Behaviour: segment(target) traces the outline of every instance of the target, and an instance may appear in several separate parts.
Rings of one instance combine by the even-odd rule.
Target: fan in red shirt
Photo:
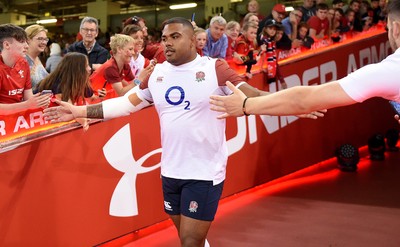
[[[28,48],[26,32],[22,28],[12,24],[2,24],[0,27],[0,106],[0,115],[9,114],[23,110],[47,107],[50,101],[50,95],[41,95],[39,94],[33,95],[31,83],[29,66],[24,58]]]
[[[237,61],[238,64],[246,65],[246,78],[252,78],[251,69],[254,64],[256,64],[260,57],[260,53],[257,51],[258,47],[256,39],[257,35],[257,28],[258,28],[256,24],[252,22],[249,22],[244,25],[242,35],[237,38],[236,42],[236,46],[235,51],[240,57],[240,61]],[[264,46],[263,45],[265,51],[265,44]]]

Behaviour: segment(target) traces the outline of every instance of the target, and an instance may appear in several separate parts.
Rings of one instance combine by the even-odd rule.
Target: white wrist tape
[[[124,96],[119,97],[103,101],[102,103],[104,120],[105,119],[110,119],[122,116],[126,116],[143,108],[150,105],[150,104],[147,100],[141,99],[141,103],[137,105],[136,106],[131,103],[128,97],[132,94],[137,92],[137,91],[139,87],[137,85],[136,87],[127,92]]]

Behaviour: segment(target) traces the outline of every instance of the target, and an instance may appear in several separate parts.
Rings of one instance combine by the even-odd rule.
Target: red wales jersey
[[[24,91],[32,88],[31,83],[29,66],[26,60],[22,57],[16,61],[14,67],[10,67],[4,64],[3,58],[0,54],[0,103],[17,103],[23,101]]]
[[[97,92],[98,89],[106,88],[107,94],[106,99],[116,97],[118,97],[117,93],[114,90],[112,86],[113,83],[122,82],[123,79],[128,82],[133,80],[135,78],[133,74],[129,64],[125,64],[121,71],[118,67],[117,63],[114,58],[111,58],[98,68],[90,77],[90,81],[94,92]]]

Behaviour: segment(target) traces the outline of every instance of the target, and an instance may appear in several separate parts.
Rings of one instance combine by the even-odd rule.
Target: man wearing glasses
[[[67,52],[78,52],[84,54],[88,56],[89,64],[93,71],[97,69],[101,65],[106,62],[109,57],[109,53],[106,49],[96,42],[96,38],[98,34],[98,22],[96,18],[90,17],[85,17],[82,21],[80,27],[80,33],[82,37],[82,41],[76,42],[69,47]]]
[[[302,18],[303,14],[300,10],[301,9],[296,9],[291,12],[290,12],[289,16],[282,20],[282,25],[284,29],[284,31],[288,36],[291,40],[293,40],[297,38],[297,36],[298,26]]]

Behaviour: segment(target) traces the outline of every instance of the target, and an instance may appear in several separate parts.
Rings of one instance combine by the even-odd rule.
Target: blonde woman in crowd
[[[47,36],[47,30],[43,26],[35,25],[28,26],[25,30],[28,38],[27,43],[28,41],[28,50],[26,55],[26,59],[28,63],[30,68],[30,72],[32,87],[33,91],[36,92],[36,88],[39,82],[48,75],[47,71],[40,60],[39,56],[46,48],[49,40]]]
[[[106,88],[107,94],[106,98],[111,98],[124,95],[124,94],[137,85],[140,84],[140,80],[136,79],[129,65],[135,49],[135,42],[132,37],[124,34],[116,34],[110,38],[110,46],[112,53],[112,57],[105,63],[98,68],[90,77],[91,84],[94,90]],[[147,68],[146,66],[146,71],[150,74],[154,67],[155,66],[151,63]]]

